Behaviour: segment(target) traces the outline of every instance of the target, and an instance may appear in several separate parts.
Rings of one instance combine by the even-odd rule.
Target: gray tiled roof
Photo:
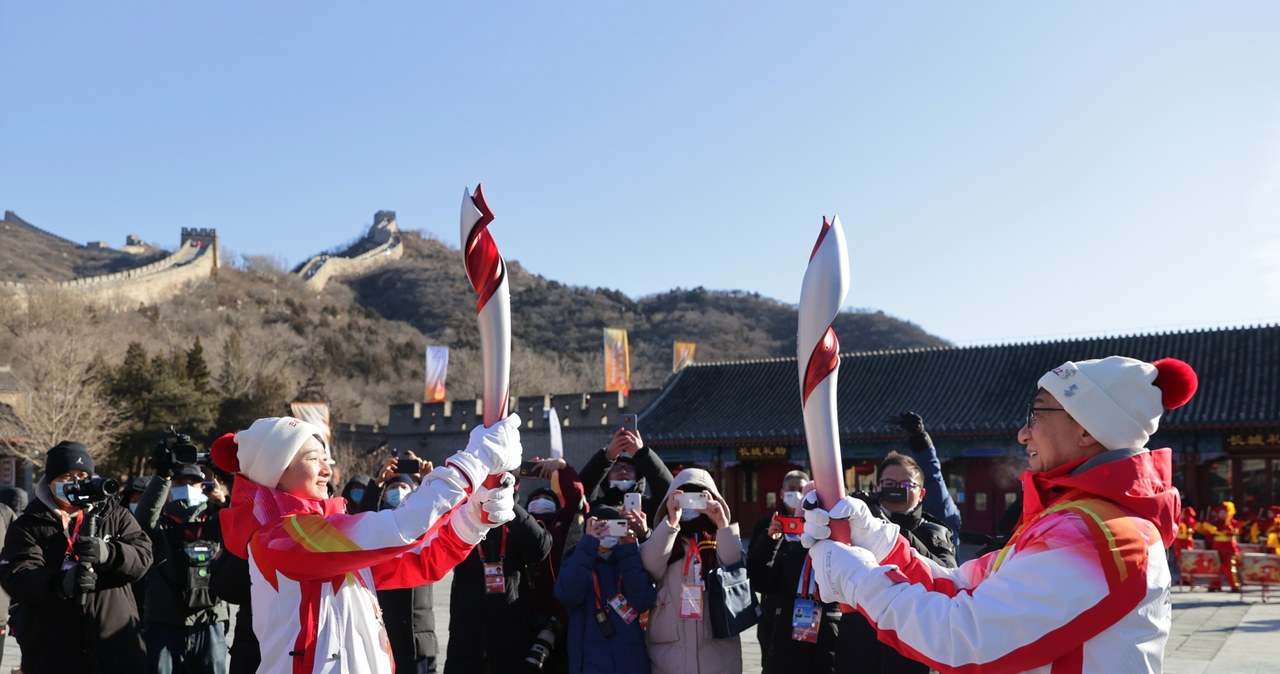
[[[1164,414],[1161,430],[1185,428],[1243,428],[1280,425],[1280,326],[1270,326],[1082,339],[1023,344],[841,354],[839,373],[838,410],[842,437],[871,439],[901,436],[901,431],[880,422],[885,416],[909,409],[922,414],[931,433],[952,436],[1012,435],[1020,428],[1026,404],[1035,393],[1035,383],[1044,372],[1066,361],[1122,355],[1149,361],[1171,356],[1189,362],[1199,375],[1199,393],[1185,406]],[[672,378],[657,399],[640,415],[646,441],[656,445],[719,444],[753,439],[798,440],[804,438],[796,358],[779,359],[690,365]]]

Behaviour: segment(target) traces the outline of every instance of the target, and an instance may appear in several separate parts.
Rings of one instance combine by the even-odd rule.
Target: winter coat
[[[228,674],[255,674],[261,661],[258,641],[253,629],[249,566],[248,561],[228,553],[221,555],[214,561],[210,585],[215,593],[229,603],[239,605],[228,651],[230,658]]]
[[[761,624],[767,625],[764,637],[768,645],[762,648],[763,671],[767,674],[797,671],[810,672],[830,672],[833,668],[838,635],[842,634],[840,607],[834,603],[821,604],[823,615],[819,623],[818,642],[810,643],[792,638],[792,614],[808,555],[796,536],[792,541],[786,535],[775,541],[767,535],[767,526],[771,518],[762,518],[751,544],[748,566],[752,589],[761,595],[762,612],[769,611],[768,622],[762,614]],[[803,592],[808,595],[813,587],[808,587]]]
[[[723,639],[714,639],[709,619],[681,619],[680,614],[682,586],[685,581],[685,555],[698,555],[697,550],[691,550],[691,537],[680,536],[681,524],[668,524],[666,503],[671,493],[683,486],[692,483],[702,487],[725,508],[725,516],[729,517],[728,506],[705,470],[691,468],[680,472],[657,506],[655,519],[658,523],[640,549],[643,565],[656,584],[658,597],[650,616],[647,639],[652,670],[655,674],[738,674],[743,671],[740,636]],[[715,561],[722,567],[742,562],[745,555],[737,523],[715,530]],[[704,587],[702,594],[705,617],[707,594]],[[689,581],[697,582],[691,567]]]
[[[1171,451],[1138,449],[1109,451],[1044,472],[1023,474],[1024,513],[1021,524],[1005,548],[949,570],[918,554],[901,536],[883,543],[893,546],[877,568],[860,572],[851,599],[877,630],[879,639],[940,671],[989,672],[1159,672],[1171,624],[1170,577],[1165,551],[1175,538],[1180,496],[1171,485]],[[838,563],[858,564],[853,558],[842,558]]]
[[[396,672],[406,674],[425,669],[418,663],[435,663],[439,649],[435,628],[432,584],[424,584],[409,588],[378,590],[377,594],[391,646]],[[382,498],[388,488],[400,481],[416,489],[419,485],[417,480],[411,476],[402,474],[391,478],[380,488],[373,484],[368,487],[376,496],[376,501],[367,511],[374,511],[390,508],[382,503]]]
[[[552,536],[534,520],[523,507],[517,504],[515,520],[489,531],[486,537],[455,569],[450,597],[450,615],[449,638],[444,670],[446,674],[470,674],[474,672],[520,672],[540,626],[535,620],[535,602],[529,583],[529,569],[543,560],[550,553]],[[500,593],[487,593],[483,569],[483,563],[502,563],[505,591]],[[504,556],[503,551],[504,530],[506,542]]]
[[[135,515],[152,542],[155,561],[145,577],[145,585],[143,618],[146,625],[157,624],[184,626],[208,625],[229,620],[228,605],[208,587],[208,575],[203,576],[203,583],[198,580],[201,566],[192,564],[185,548],[194,541],[205,541],[209,550],[209,563],[222,548],[221,526],[217,514],[209,511],[205,502],[191,509],[180,502],[168,500],[171,480],[157,475],[152,477],[139,503]],[[212,571],[207,563],[203,568],[206,574]]]
[[[77,597],[62,598],[63,566],[77,521],[66,524],[44,479],[35,486],[36,497],[8,530],[0,560],[0,582],[15,602],[22,605],[23,625],[19,635],[23,671],[43,674],[115,672],[139,672],[147,670],[146,652],[140,635],[139,614],[129,585],[143,576],[152,560],[152,546],[130,512],[110,498],[99,505],[96,535],[107,541],[112,553],[108,563],[96,565],[97,589],[84,595],[86,605],[82,608]],[[88,534],[83,524],[80,534]]]
[[[307,499],[256,484],[242,474],[234,484],[231,506],[220,513],[226,550],[250,561],[254,631],[259,640],[262,662],[259,673],[336,672],[358,671],[388,674],[392,669],[388,637],[382,626],[375,590],[410,587],[439,580],[474,547],[460,539],[452,527],[451,515],[467,496],[466,480],[452,468],[440,468],[396,510],[347,515],[343,498]]]
[[[593,455],[580,473],[583,487],[591,506],[595,507],[601,505],[613,508],[621,512],[624,505],[624,492],[609,485],[606,478],[615,461],[608,460],[606,449],[601,449]],[[643,494],[648,490],[654,495],[666,493],[673,481],[672,475],[659,456],[647,447],[643,447],[631,458],[636,467],[637,481],[628,492]],[[651,526],[656,520],[656,512],[662,502],[650,498],[644,498],[643,509]]]
[[[8,529],[17,518],[17,513],[7,505],[0,503],[0,541],[3,541],[7,533]],[[0,633],[6,627],[9,619],[10,598],[7,592],[0,588]]]
[[[879,641],[875,628],[859,613],[855,611],[843,616],[835,653],[835,673],[844,674],[928,674],[929,666],[907,657],[891,647]],[[906,513],[891,513],[884,509],[873,499],[869,505],[873,513],[879,513],[881,517],[898,525],[900,534],[916,553],[945,568],[955,568],[956,560],[949,530],[946,525],[926,512],[922,503]]]
[[[569,674],[649,674],[650,670],[644,631],[640,624],[639,614],[652,608],[656,600],[656,591],[640,560],[638,546],[634,543],[618,544],[607,559],[599,557],[599,538],[585,536],[566,558],[555,586],[556,595],[564,604],[568,613]],[[637,615],[629,624],[607,602],[620,592]],[[606,638],[594,615],[600,608],[606,611],[614,633]]]

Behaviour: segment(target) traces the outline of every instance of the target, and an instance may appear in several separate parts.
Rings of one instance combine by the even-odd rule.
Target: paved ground
[[[1232,674],[1274,674],[1280,667],[1280,587],[1274,590],[1266,603],[1261,602],[1260,592],[1255,586],[1241,595],[1228,592],[1211,593],[1200,587],[1193,591],[1173,589],[1174,622],[1166,650],[1164,673],[1171,674],[1227,673]],[[451,576],[443,580],[436,589],[436,614],[437,628],[442,654],[447,647],[449,619],[448,608],[448,592]],[[744,674],[755,674],[761,667],[759,649],[752,631],[743,635]],[[15,639],[6,638],[0,672],[16,671],[21,657]]]

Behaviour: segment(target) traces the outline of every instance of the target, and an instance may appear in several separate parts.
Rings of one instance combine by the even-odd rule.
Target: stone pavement
[[[1243,595],[1227,592],[1212,593],[1202,588],[1185,590],[1175,587],[1172,592],[1174,620],[1166,650],[1164,672],[1170,674],[1224,673],[1229,674],[1273,674],[1280,671],[1280,587],[1272,592],[1267,603],[1261,602],[1260,591],[1253,585]],[[451,574],[435,587],[437,633],[442,655],[447,650],[449,618],[448,603]],[[744,674],[754,674],[761,670],[760,653],[753,629],[742,635]],[[14,638],[6,638],[0,670],[6,673],[16,670],[20,661],[20,652]]]

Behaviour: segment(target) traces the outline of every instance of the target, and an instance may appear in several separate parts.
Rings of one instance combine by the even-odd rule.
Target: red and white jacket
[[[1048,674],[1160,672],[1171,621],[1170,578],[1165,552],[1175,537],[1180,498],[1171,485],[1170,449],[1114,451],[1043,473],[1023,473],[1024,511],[1019,528],[1005,548],[950,570],[916,554],[900,536],[878,568],[861,576],[853,593],[854,604],[878,630],[880,640],[943,673],[1034,672]]]
[[[257,484],[242,476],[235,481],[231,506],[220,514],[227,550],[250,561],[254,631],[260,643],[262,661],[258,673],[287,674],[346,672],[393,672],[390,646],[374,590],[412,587],[438,580],[468,555],[474,545],[461,539],[451,526],[451,514],[468,497],[467,480],[453,468],[438,468],[397,509],[346,515],[343,498],[305,499]]]

